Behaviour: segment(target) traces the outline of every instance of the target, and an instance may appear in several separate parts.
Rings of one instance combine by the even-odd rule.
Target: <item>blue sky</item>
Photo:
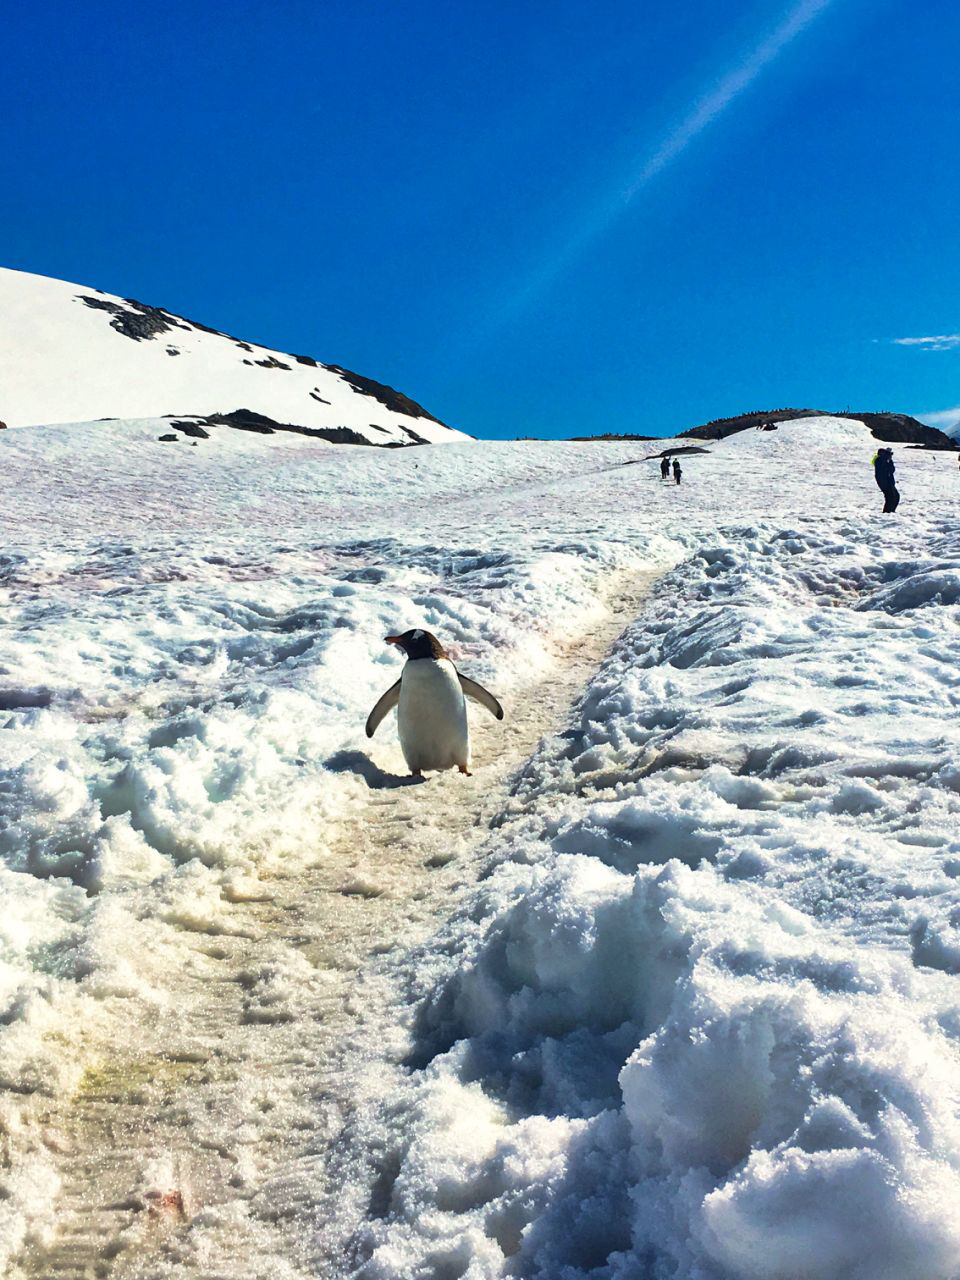
[[[9,6],[0,93],[3,187],[0,216],[2,263],[136,297],[275,347],[310,353],[398,386],[448,422],[480,436],[669,433],[724,414],[783,406],[960,412],[960,7],[952,0],[766,0],[662,2],[347,3],[166,0],[160,7],[101,1]]]

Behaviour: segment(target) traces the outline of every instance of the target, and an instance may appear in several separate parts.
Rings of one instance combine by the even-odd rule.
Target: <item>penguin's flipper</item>
[[[370,713],[366,722],[366,737],[371,738],[382,721],[390,711],[398,704],[401,684],[401,680],[399,679],[380,698]]]
[[[488,691],[480,685],[458,672],[459,682],[464,695],[478,702],[491,712],[497,720],[502,720],[504,716],[503,708],[497,699]]]

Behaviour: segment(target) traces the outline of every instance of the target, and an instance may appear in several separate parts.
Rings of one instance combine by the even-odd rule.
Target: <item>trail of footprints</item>
[[[232,905],[232,934],[191,935],[191,963],[182,976],[182,1003],[133,1035],[123,1026],[115,1051],[107,1045],[97,1067],[87,1071],[73,1097],[37,1111],[38,1132],[56,1164],[61,1186],[54,1206],[55,1226],[49,1243],[29,1245],[14,1272],[27,1280],[130,1280],[174,1275],[202,1280],[293,1280],[309,1273],[298,1264],[297,1181],[292,1178],[285,1204],[284,1163],[324,1149],[312,1100],[337,1096],[339,1058],[363,1010],[363,967],[378,953],[425,936],[474,881],[470,852],[483,840],[508,797],[510,778],[544,735],[561,728],[578,694],[636,609],[656,574],[652,572],[611,583],[610,612],[590,636],[560,654],[554,671],[511,706],[502,724],[471,716],[478,770],[471,779],[449,771],[418,786],[369,791],[367,803],[350,821],[323,862],[300,876],[270,882],[271,899]],[[271,960],[290,967],[291,957],[302,965],[294,1010],[271,986]],[[279,1094],[299,1105],[303,1125],[290,1131],[288,1108],[275,1105]],[[203,1225],[201,1248],[183,1248],[188,1227]],[[269,1212],[258,1212],[258,1193],[269,1187]],[[277,1272],[277,1257],[288,1259],[287,1271]],[[230,1212],[247,1201],[253,1212]]]

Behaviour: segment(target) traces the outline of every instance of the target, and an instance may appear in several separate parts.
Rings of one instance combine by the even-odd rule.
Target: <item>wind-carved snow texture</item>
[[[287,1066],[292,1079],[237,1083],[240,1120],[215,1136],[234,1172],[221,1204],[190,1210],[169,1274],[202,1274],[205,1233],[291,1219],[312,1273],[370,1277],[646,1277],[946,1280],[955,1274],[960,1232],[956,969],[960,968],[960,626],[960,507],[956,470],[939,458],[897,450],[902,514],[883,518],[868,459],[876,445],[861,426],[812,418],[725,442],[684,465],[684,485],[661,484],[641,445],[452,445],[440,450],[334,450],[300,437],[232,433],[216,450],[156,447],[157,421],[0,432],[6,534],[0,567],[4,636],[0,676],[0,877],[8,908],[0,927],[0,1121],[9,1162],[1,1176],[0,1255],[9,1269],[55,1232],[62,1133],[49,1117],[161,1016],[177,1017],[199,937],[213,958],[250,923],[239,909],[339,849],[357,801],[404,770],[391,724],[368,745],[362,721],[399,669],[384,634],[426,624],[507,706],[595,623],[612,576],[677,559],[587,690],[566,732],[543,742],[513,782],[490,829],[477,830],[487,873],[431,943],[371,960],[354,1001],[360,1026],[332,1086],[309,1055]],[[236,973],[245,1016],[308,1033],[322,974],[278,927],[255,941],[260,968]],[[277,1171],[276,1132],[300,1147]],[[383,881],[391,853],[366,832]],[[276,1274],[302,1274],[278,1252]],[[431,783],[417,789],[430,823]]]
[[[957,1075],[958,999],[953,979],[960,957],[960,609],[960,524],[953,518],[894,539],[889,530],[841,521],[813,529],[756,525],[725,530],[661,581],[647,610],[584,696],[576,728],[532,759],[493,847],[490,878],[464,912],[395,979],[418,1012],[405,1065],[356,1123],[380,1163],[376,1213],[348,1239],[354,1274],[366,1279],[428,1275],[583,1277],[952,1278],[960,1245],[960,1125]],[[345,1168],[358,1133],[341,1137]]]

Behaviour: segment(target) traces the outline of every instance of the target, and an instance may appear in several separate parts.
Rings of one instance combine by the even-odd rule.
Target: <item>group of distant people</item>
[[[661,480],[668,480],[670,475],[671,465],[670,456],[664,455],[661,461]],[[682,476],[682,470],[678,459],[674,457],[672,463],[673,476],[676,484],[680,485]]]
[[[884,496],[883,513],[896,512],[900,502],[900,493],[896,485],[895,468],[892,449],[882,446],[872,459],[877,484]],[[666,454],[661,457],[660,469],[661,481],[669,481],[671,470],[676,484],[680,485],[683,472],[678,458],[670,456]],[[760,424],[759,429],[771,429],[765,424]]]

